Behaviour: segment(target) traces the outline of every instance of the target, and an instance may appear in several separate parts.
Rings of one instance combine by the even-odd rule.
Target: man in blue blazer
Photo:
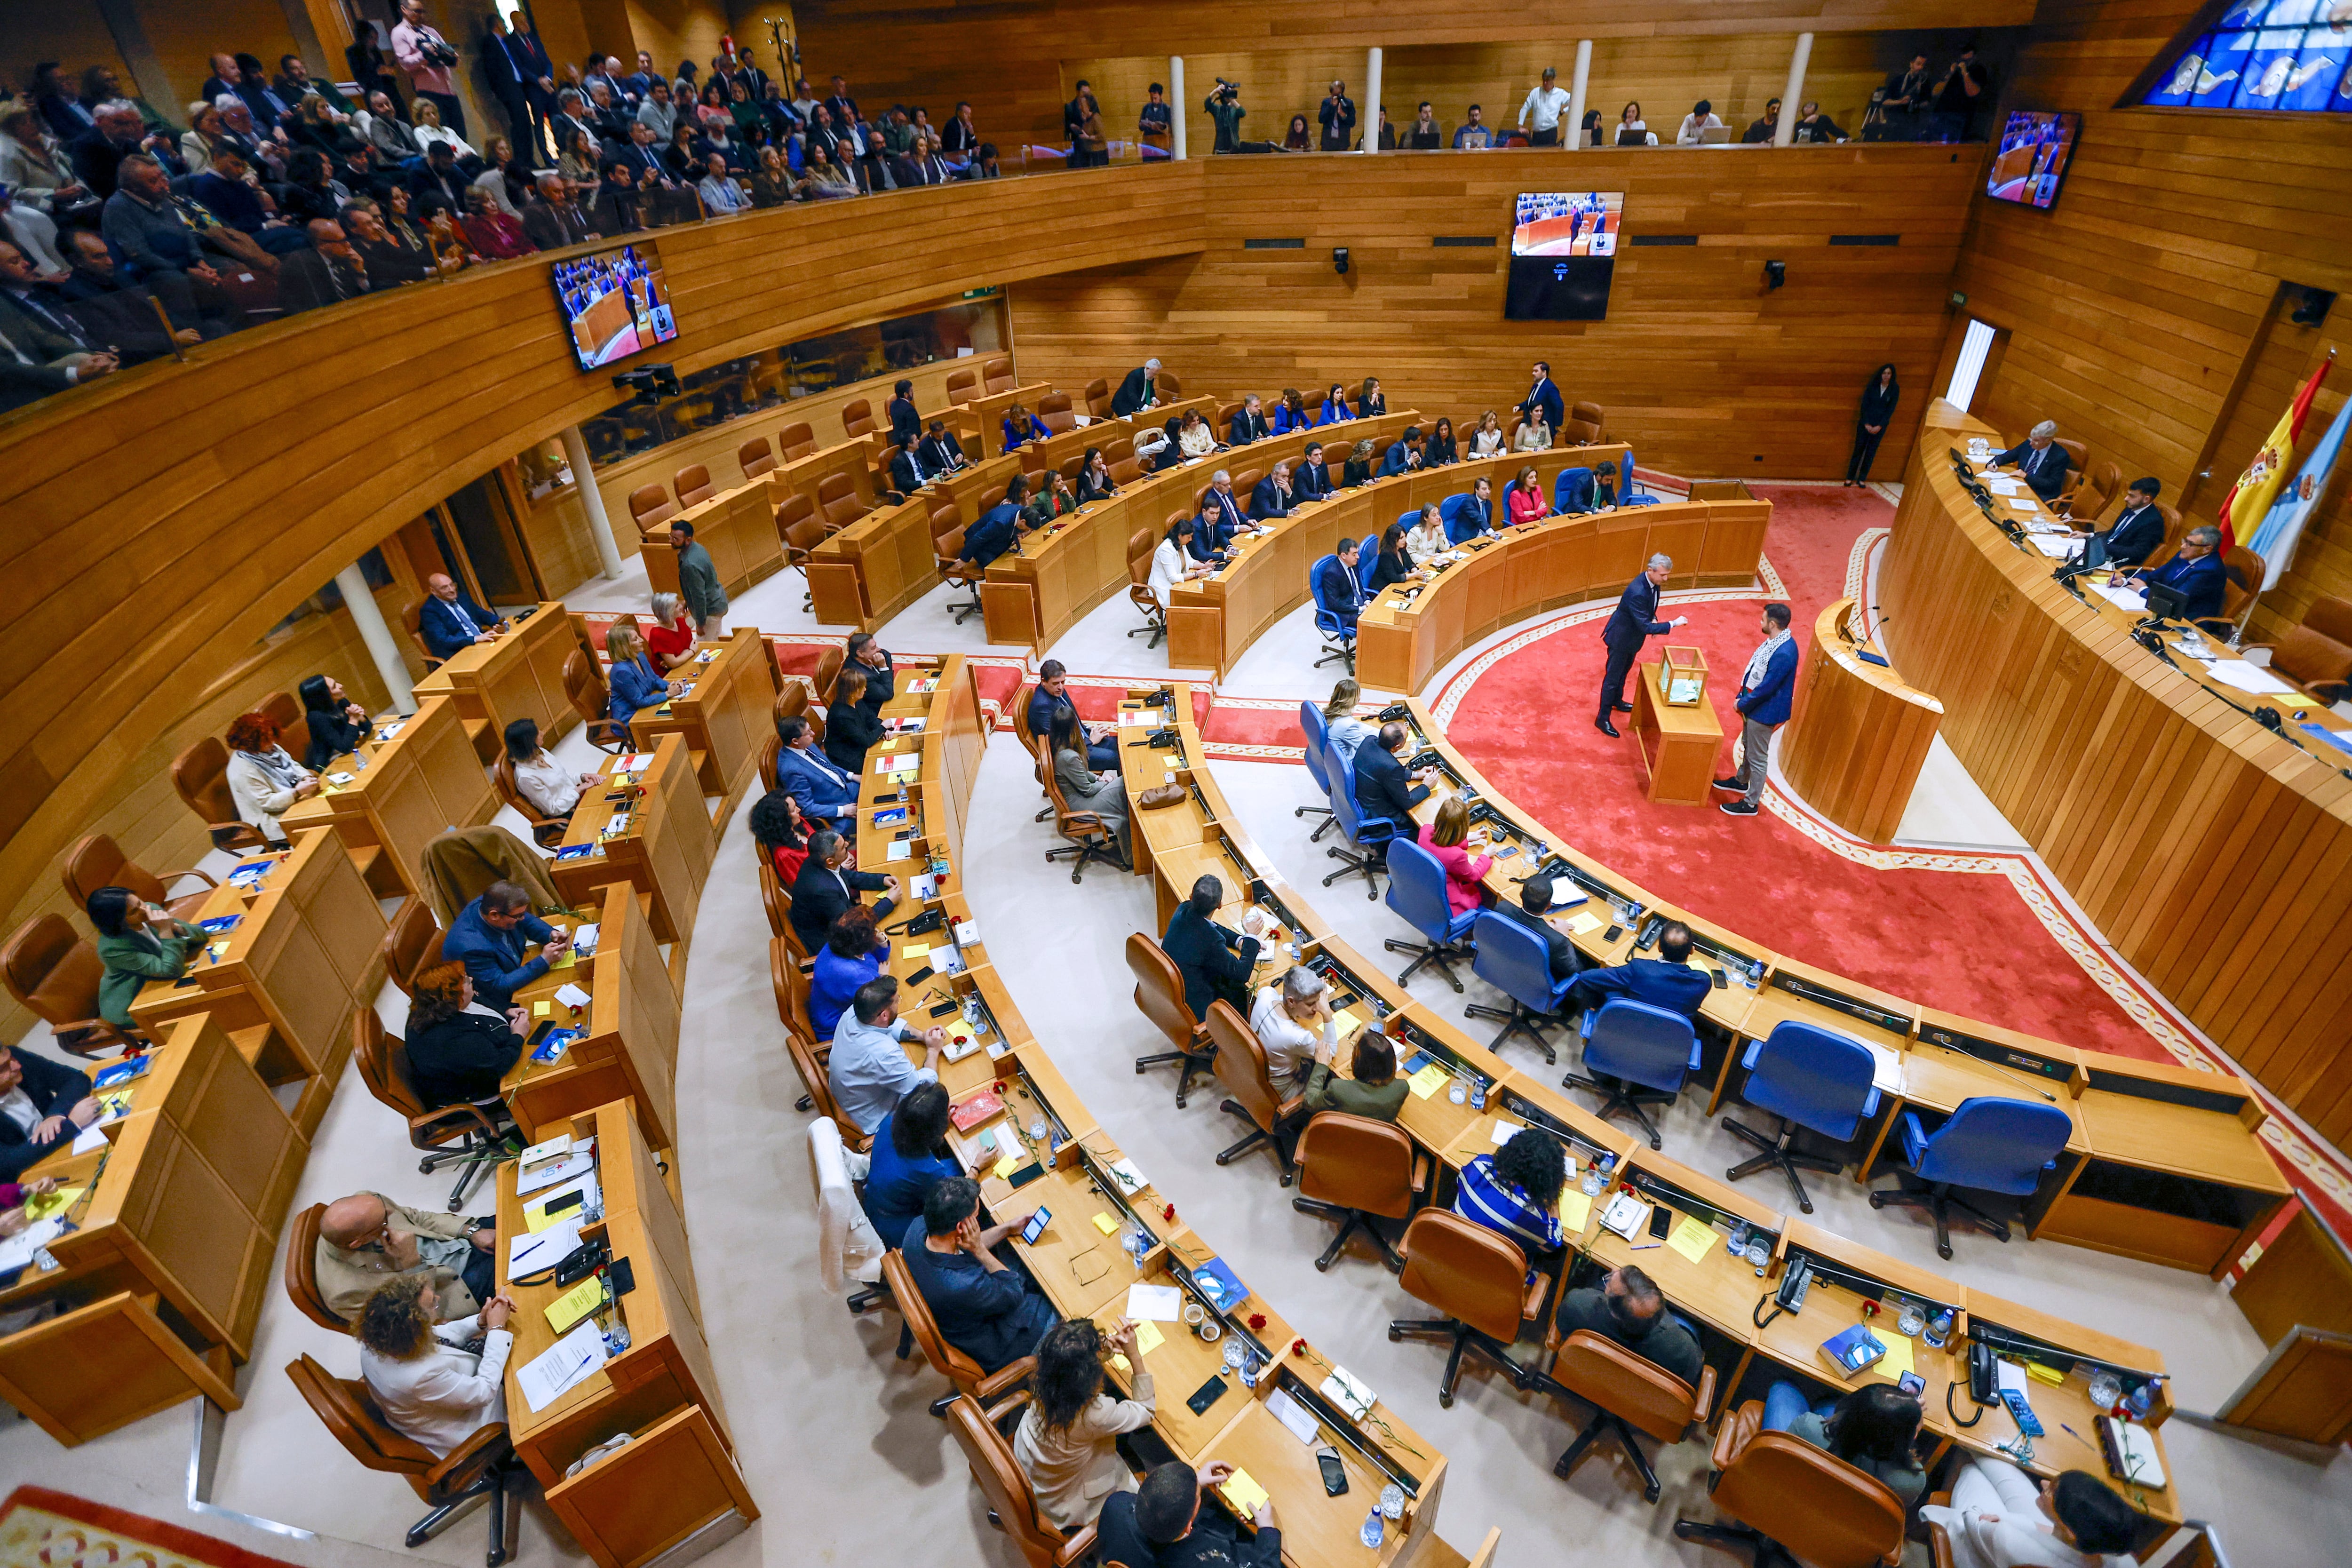
[[[1251,394],[1246,395],[1242,408],[1235,413],[1229,425],[1229,445],[1238,447],[1265,438],[1271,431],[1263,412],[1261,399],[1258,395]]]
[[[445,660],[474,643],[493,640],[507,624],[494,613],[465,597],[448,575],[436,573],[427,577],[428,597],[420,609],[420,634],[433,658]]]
[[[1633,710],[1623,698],[1625,682],[1646,639],[1686,624],[1686,616],[1665,621],[1656,619],[1660,589],[1673,568],[1670,556],[1661,553],[1652,555],[1643,572],[1629,584],[1605,625],[1602,637],[1608,654],[1595,728],[1613,739],[1620,735],[1612,721],[1612,713]]]
[[[1759,626],[1765,637],[1747,664],[1735,704],[1743,719],[1742,742],[1743,762],[1740,773],[1714,782],[1716,789],[1739,794],[1743,798],[1721,804],[1720,809],[1729,816],[1757,816],[1768,773],[1774,732],[1790,715],[1800,656],[1790,627],[1792,615],[1787,604],[1772,603],[1764,606]]]
[[[1529,394],[1516,407],[1524,416],[1536,407],[1542,410],[1547,426],[1557,435],[1564,422],[1565,406],[1563,398],[1556,384],[1550,380],[1549,362],[1538,361],[1533,367],[1533,382]]]
[[[1299,498],[1297,494],[1290,464],[1285,460],[1276,463],[1270,473],[1259,480],[1252,494],[1250,512],[1254,520],[1262,522],[1287,516]]]
[[[1196,531],[1196,546],[1204,544],[1211,551],[1225,549],[1239,533],[1255,531],[1255,525],[1234,493],[1230,473],[1223,468],[1214,472],[1212,482],[1202,501],[1202,526]]]
[[[1457,498],[1444,512],[1446,536],[1450,543],[1458,545],[1493,531],[1493,513],[1490,479],[1482,476],[1475,480],[1473,490],[1467,496]]]
[[[1022,510],[1027,496],[1027,482],[1024,476],[1015,475],[1011,479],[1003,502],[981,514],[966,532],[961,558],[981,571],[1013,547],[1018,535]]]
[[[1294,503],[1327,499],[1335,488],[1325,459],[1325,449],[1320,442],[1311,442],[1304,450],[1304,459],[1293,473]]]
[[[1318,563],[1310,588],[1318,605],[1339,616],[1352,636],[1360,610],[1366,600],[1361,576],[1358,570],[1359,544],[1353,538],[1341,538],[1333,554]]]
[[[462,962],[473,982],[478,1003],[501,1013],[511,1005],[514,992],[543,976],[571,949],[572,932],[557,931],[530,912],[528,893],[515,883],[498,881],[461,910],[445,934],[440,948],[443,962]],[[526,960],[523,952],[530,942],[542,943],[540,955]]]
[[[1419,426],[1406,427],[1400,439],[1386,449],[1377,477],[1391,477],[1417,469],[1421,467],[1424,437]]]
[[[805,816],[845,828],[854,826],[861,781],[835,763],[815,746],[814,734],[804,718],[795,715],[779,721],[778,730],[782,743],[777,758],[777,783],[799,804]]]
[[[1394,824],[1399,837],[1410,837],[1417,830],[1412,809],[1430,798],[1430,780],[1438,773],[1434,765],[1416,773],[1409,772],[1398,755],[1408,735],[1403,724],[1392,721],[1382,725],[1371,743],[1359,744],[1353,763],[1356,801],[1364,818],[1385,817]],[[1385,845],[1369,847],[1385,862]]]
[[[1598,1007],[1613,996],[1647,1004],[1696,1020],[1712,984],[1707,974],[1686,965],[1693,948],[1692,931],[1681,921],[1668,921],[1659,933],[1657,959],[1635,957],[1624,965],[1590,969],[1579,975],[1566,998],[1569,1010]]]
[[[1990,459],[1991,468],[2013,465],[2029,486],[2046,504],[2053,501],[2063,492],[2070,459],[2067,451],[2055,443],[2056,424],[2046,419],[2033,426],[2026,441],[2000,453]]]
[[[2177,554],[2161,567],[2141,570],[2137,574],[2147,584],[2171,587],[2187,597],[2182,615],[2192,620],[2220,616],[2225,600],[2228,576],[2219,553],[2220,533],[2217,528],[2206,525],[2193,529],[2185,536]]]
[[[69,1148],[76,1138],[96,1121],[99,1111],[90,1078],[83,1072],[28,1052],[21,1053],[0,1044],[0,1101],[11,1100],[21,1089],[34,1120],[28,1128],[0,1107],[0,1181],[15,1182],[26,1169],[54,1152]]]

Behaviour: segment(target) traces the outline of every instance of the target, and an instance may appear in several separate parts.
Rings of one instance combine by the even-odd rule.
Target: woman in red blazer
[[[1417,841],[1435,857],[1446,870],[1449,908],[1454,916],[1468,913],[1492,902],[1481,881],[1494,862],[1484,853],[1473,855],[1465,846],[1468,837],[1468,808],[1458,795],[1447,799],[1440,807],[1433,821],[1420,827]]]

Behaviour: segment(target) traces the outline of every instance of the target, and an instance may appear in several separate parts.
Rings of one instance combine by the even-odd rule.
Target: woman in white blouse
[[[1330,699],[1322,710],[1329,741],[1339,752],[1343,762],[1351,767],[1357,749],[1373,731],[1354,711],[1360,700],[1360,687],[1353,678],[1343,678],[1336,684]]]
[[[516,1303],[503,1293],[491,1298],[477,1317],[437,1324],[438,1298],[426,1273],[394,1275],[377,1287],[362,1304],[352,1330],[361,1345],[361,1371],[371,1397],[388,1426],[444,1458],[483,1426],[506,1420],[502,1378],[513,1341],[507,1325]],[[460,1347],[478,1335],[484,1342],[478,1355]]]
[[[1676,138],[1677,145],[1693,146],[1703,144],[1703,132],[1708,129],[1723,129],[1724,122],[1713,113],[1710,100],[1700,99],[1681,124]]]
[[[1506,437],[1498,415],[1491,408],[1483,415],[1470,439],[1469,457],[1478,458],[1500,455],[1505,450]]]
[[[1250,1023],[1266,1055],[1269,1076],[1277,1089],[1302,1085],[1315,1062],[1318,1047],[1336,1045],[1339,1026],[1328,1005],[1328,984],[1317,972],[1302,965],[1286,971],[1281,983],[1262,987],[1255,994]]]
[[[1184,458],[1191,459],[1208,457],[1217,446],[1214,429],[1195,408],[1185,413],[1178,436],[1178,445]]]
[[[271,844],[283,846],[288,838],[278,819],[296,803],[320,793],[319,780],[282,748],[278,724],[264,713],[251,710],[234,719],[225,739],[230,753],[224,774],[242,820],[254,825]]]
[[[1954,1475],[1948,1504],[1923,1507],[1922,1518],[1946,1530],[1955,1568],[2129,1568],[2132,1549],[2146,1521],[2101,1479],[2079,1469],[2041,1481],[2005,1460],[1990,1457],[1965,1458]]]
[[[557,763],[551,753],[542,745],[539,728],[534,720],[520,718],[508,724],[503,738],[517,789],[543,817],[569,820],[583,793],[599,783],[599,773],[575,773]]]
[[[1514,444],[1514,450],[1520,452],[1538,452],[1548,450],[1553,446],[1553,435],[1539,406],[1530,408],[1519,427]]]
[[[1434,502],[1423,506],[1419,521],[1405,535],[1406,551],[1417,566],[1426,566],[1431,560],[1451,548],[1442,523],[1439,507]]]
[[[1013,1437],[1013,1456],[1031,1482],[1041,1515],[1066,1533],[1093,1523],[1111,1493],[1137,1490],[1137,1482],[1115,1447],[1118,1436],[1149,1426],[1156,1412],[1155,1387],[1131,1321],[1123,1318],[1107,1338],[1091,1320],[1065,1321],[1045,1333],[1037,1344],[1033,1398]],[[1103,1360],[1107,1353],[1126,1358],[1133,1397],[1121,1400],[1104,1391]]]
[[[507,182],[507,169],[513,161],[512,143],[503,136],[489,138],[484,170],[471,182],[474,185],[488,192],[499,211],[519,220],[523,216],[513,201]]]
[[[1187,548],[1195,528],[1193,520],[1188,516],[1175,519],[1155,549],[1148,586],[1164,611],[1170,605],[1170,590],[1177,582],[1207,575],[1213,569],[1209,563],[1193,561]]]
[[[412,132],[421,152],[429,152],[431,145],[437,142],[448,143],[457,158],[463,160],[478,157],[476,151],[458,135],[443,125],[439,110],[430,98],[417,95],[411,108],[413,120]]]
[[[1621,121],[1614,133],[1614,144],[1619,146],[1658,145],[1658,140],[1655,134],[1647,131],[1639,101],[1628,101],[1621,112]]]

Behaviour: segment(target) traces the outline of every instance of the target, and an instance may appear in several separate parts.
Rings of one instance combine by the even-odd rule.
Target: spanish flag
[[[2239,521],[2249,535],[2262,523],[2286,479],[2309,409],[2331,362],[2324,362],[2301,388],[2291,405],[2225,497],[2218,511],[2223,555],[2238,542]]]

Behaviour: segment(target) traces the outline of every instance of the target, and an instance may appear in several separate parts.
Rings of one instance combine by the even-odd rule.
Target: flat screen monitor
[[[1622,219],[1622,193],[1520,193],[1516,201],[1505,314],[1510,320],[1591,321],[1605,319]]]
[[[1987,193],[1993,199],[2045,209],[2053,206],[2080,136],[2081,116],[2078,112],[2017,110],[2011,113],[2000,136],[1988,179]]]
[[[551,278],[581,369],[591,372],[675,339],[677,331],[667,294],[665,277],[656,245],[640,242],[552,263]]]

